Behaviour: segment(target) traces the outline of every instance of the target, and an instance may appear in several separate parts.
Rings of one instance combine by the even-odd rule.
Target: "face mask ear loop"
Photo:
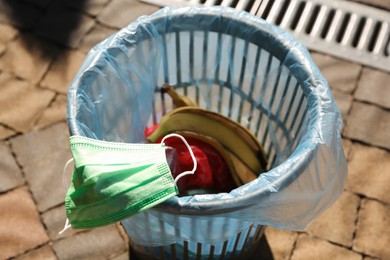
[[[66,175],[66,171],[70,163],[71,163],[75,160],[72,158],[68,160],[65,165],[63,171],[63,183],[67,191],[69,187],[69,186],[66,180],[65,173]]]
[[[68,160],[65,165],[63,171],[63,183],[66,189],[67,191],[69,187],[69,185],[67,183],[65,175],[66,173],[66,171],[68,167],[74,160],[73,158],[72,158]],[[69,221],[67,217],[66,220],[64,227],[59,233],[59,235],[60,235],[65,232],[65,231],[71,227],[71,224],[70,226]]]
[[[164,145],[164,140],[171,137],[177,137],[181,139],[184,143],[188,149],[190,153],[192,159],[194,163],[194,166],[192,170],[190,171],[185,171],[181,173],[177,176],[176,177],[174,181],[175,181],[175,184],[177,184],[177,181],[181,178],[185,176],[190,174],[194,174],[197,168],[197,162],[194,154],[190,146],[183,136],[174,133],[164,136],[164,137],[160,143]]]

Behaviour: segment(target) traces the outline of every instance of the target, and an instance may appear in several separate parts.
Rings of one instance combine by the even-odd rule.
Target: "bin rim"
[[[217,16],[232,21],[236,21],[246,26],[252,27],[267,36],[278,49],[284,49],[284,53],[278,57],[285,66],[289,68],[292,74],[296,77],[308,99],[308,109],[316,113],[311,113],[311,124],[314,128],[307,128],[307,133],[302,135],[311,137],[304,141],[304,147],[301,141],[287,159],[279,165],[269,170],[283,169],[284,174],[268,186],[264,186],[260,189],[246,193],[239,197],[235,196],[229,197],[214,198],[210,200],[188,202],[189,198],[195,196],[178,197],[176,196],[154,207],[158,211],[183,215],[211,215],[232,212],[245,208],[266,197],[272,193],[272,187],[278,186],[280,190],[286,187],[300,175],[315,155],[321,143],[315,136],[320,132],[333,131],[331,127],[325,128],[319,115],[320,111],[323,111],[323,103],[318,95],[313,92],[318,87],[328,87],[327,83],[310,57],[305,47],[289,33],[271,24],[260,18],[232,8],[220,7],[181,7],[175,8],[167,7],[149,16],[143,16],[136,20],[120,31],[122,38],[126,33],[126,28],[133,28],[146,23],[149,24],[158,23],[163,20],[169,15],[170,19],[187,15],[188,8],[196,11],[196,15],[213,18]],[[70,107],[77,103],[77,89],[85,74],[102,56],[98,56],[87,66],[88,70],[78,72],[68,91],[68,114],[67,118],[70,135],[80,135],[76,118],[78,112]],[[245,190],[248,183],[233,190],[238,193]],[[106,49],[117,47],[115,39]],[[294,151],[303,148],[299,154]],[[194,195],[198,196],[210,196],[208,195]],[[257,180],[262,177],[261,173]]]

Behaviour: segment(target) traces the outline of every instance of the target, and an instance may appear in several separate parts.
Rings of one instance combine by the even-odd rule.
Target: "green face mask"
[[[70,136],[70,145],[75,165],[71,184],[66,195],[65,202],[67,221],[64,229],[61,233],[71,226],[73,229],[98,227],[119,221],[139,212],[150,208],[178,194],[176,183],[178,179],[188,174],[193,174],[196,169],[196,161],[191,149],[183,137],[175,134],[164,136],[161,144],[130,144],[101,141],[80,136]],[[194,161],[194,170],[185,172],[177,176],[174,181],[166,158],[164,140],[173,136],[181,138],[186,144]]]

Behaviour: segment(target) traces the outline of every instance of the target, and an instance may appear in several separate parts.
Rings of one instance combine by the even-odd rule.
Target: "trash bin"
[[[265,225],[292,230],[302,230],[341,194],[347,173],[346,163],[342,149],[340,132],[342,125],[341,117],[327,83],[303,46],[287,32],[245,12],[223,7],[189,7],[185,8],[164,8],[150,16],[143,16],[97,45],[90,51],[68,91],[68,123],[71,135],[79,135],[101,140],[131,143],[145,143],[144,129],[160,120],[163,115],[173,109],[172,101],[160,91],[164,83],[169,83],[179,92],[191,97],[202,107],[223,114],[248,128],[255,134],[267,153],[269,170],[259,175],[257,179],[226,193],[174,197],[153,208],[125,219],[122,223],[130,238],[132,247],[137,253],[147,255],[153,258],[181,259],[196,258],[245,258],[252,253],[262,234]]]

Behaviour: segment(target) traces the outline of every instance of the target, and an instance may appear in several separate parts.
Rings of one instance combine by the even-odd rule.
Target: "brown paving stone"
[[[1,24],[0,22],[0,54],[3,53],[6,48],[7,43],[17,35],[17,30],[11,26],[5,24]]]
[[[31,251],[16,258],[16,260],[56,260],[57,258],[54,253],[50,246],[46,245],[44,246],[39,248]]]
[[[41,212],[64,202],[65,194],[66,191],[63,182],[63,168],[67,160],[71,157],[68,139],[69,136],[66,124],[60,123],[40,131],[33,131],[21,136],[19,136],[11,140],[12,147],[20,164],[22,165],[26,178],[37,204],[37,208]]]
[[[378,8],[390,10],[390,1],[386,0],[387,1],[379,0],[354,0],[352,1],[363,3],[361,4],[366,4],[371,5]]]
[[[72,8],[80,12],[84,12],[90,15],[95,16],[102,10],[109,0],[94,0],[92,1],[65,1],[61,4],[63,4]]]
[[[320,68],[321,72],[324,76],[332,89],[336,89],[345,93],[352,93],[356,86],[362,67],[361,65],[355,64],[338,59],[331,56],[326,55],[317,53],[312,53],[312,57],[317,66]],[[342,71],[342,73],[339,72]]]
[[[65,95],[59,95],[61,94],[57,95],[54,101],[41,115],[37,121],[35,127],[34,125],[34,129],[41,129],[51,125],[58,122],[66,120],[67,105],[66,100],[67,102],[67,99]]]
[[[355,97],[356,99],[376,104],[385,108],[390,108],[390,84],[389,86],[390,78],[390,73],[387,73],[376,70],[365,68],[362,73],[362,75],[355,93]]]
[[[142,3],[136,0],[113,0],[99,13],[98,17],[98,21],[102,23],[110,26],[116,28],[122,28],[126,26],[131,22],[139,17],[143,15],[148,15],[153,13],[160,9],[159,7],[152,5]],[[123,10],[131,10],[131,12],[123,12]]]
[[[21,36],[10,42],[6,50],[0,60],[0,70],[13,73],[22,78],[30,81],[36,83],[41,80],[44,74],[47,70],[52,59],[58,50],[56,47],[33,36],[25,34],[26,35]]]
[[[324,240],[317,239],[310,237],[305,234],[303,234],[298,237],[296,247],[290,260],[308,259],[325,260],[333,259],[346,260],[361,260],[363,256],[347,249],[330,243]]]
[[[383,204],[373,200],[366,200],[366,199],[362,201],[362,205],[358,222],[357,227],[356,237],[354,241],[353,248],[355,251],[362,252],[370,256],[377,257],[381,259],[390,259],[390,249],[389,245],[390,237],[390,232],[388,232],[390,229],[390,208]]]
[[[57,239],[68,237],[73,235],[81,231],[70,229],[60,235],[58,234],[64,227],[65,222],[66,220],[66,216],[65,209],[64,205],[61,205],[61,206],[51,209],[42,214],[42,219],[47,229],[48,234],[51,240],[54,241],[59,240]]]
[[[293,246],[298,236],[298,233],[285,230],[282,230],[270,227],[266,227],[265,234],[266,238],[271,249],[272,254],[275,260],[280,259],[288,259],[293,249]]]
[[[96,25],[81,41],[79,47],[82,51],[87,52],[88,52],[96,45],[102,41],[107,38],[112,34],[118,31],[118,30],[108,28],[99,24],[96,24]]]
[[[15,135],[15,132],[12,130],[1,125],[0,126],[0,141],[5,139],[11,136]]]
[[[41,14],[40,10],[33,6],[22,3],[19,1],[0,1],[0,22],[11,24],[19,28],[26,29],[31,29],[35,25],[37,20]],[[38,0],[34,2],[39,2]]]
[[[362,103],[358,102],[354,102],[344,130],[344,136],[349,138],[358,140],[374,145],[385,148],[390,149],[390,113],[382,108],[372,105]]]
[[[83,232],[73,236],[60,240],[54,242],[53,248],[60,260],[61,259],[105,259],[119,255],[128,250],[128,248],[125,242],[122,238],[115,225],[110,225],[105,227],[94,229],[88,232]]]
[[[127,250],[127,252],[120,254],[122,255],[115,256],[109,259],[114,260],[129,260],[129,253]]]
[[[343,119],[344,125],[345,123],[351,108],[353,102],[353,98],[352,95],[346,94],[336,89],[335,89],[331,91],[336,101],[336,103],[339,109]]]
[[[0,195],[0,259],[3,259],[18,255],[28,250],[36,247],[49,241],[43,226],[40,221],[39,215],[30,194],[26,188],[21,188],[16,190]]]
[[[352,141],[343,138],[342,140],[342,144],[344,152],[345,157],[348,161],[350,157],[350,153],[352,146]]]
[[[94,19],[80,12],[73,11],[63,7],[57,2],[49,7],[44,17],[42,17],[35,28],[34,33],[47,39],[49,39],[63,46],[74,48],[78,45],[82,37],[93,27],[94,23]]]
[[[360,198],[352,193],[347,192],[343,192],[339,199],[312,223],[306,230],[309,233],[313,235],[322,239],[330,241],[347,247],[351,247],[353,242],[353,234],[355,230],[355,224],[357,217],[358,209],[360,202]]]
[[[357,144],[353,144],[351,152],[351,157],[349,163],[349,174],[346,185],[346,189],[350,190],[356,193],[362,194],[368,197],[377,199],[390,204],[390,194],[389,190],[390,176],[390,152],[378,148]]]
[[[54,93],[51,91],[33,88],[29,82],[15,79],[4,73],[0,75],[0,122],[5,124],[20,132],[26,132],[32,127],[33,123],[54,97]]]
[[[68,86],[71,82],[76,74],[85,58],[85,54],[81,52],[77,51],[66,51],[56,59],[41,83],[41,86],[49,88],[61,93],[67,93]]]
[[[19,186],[23,184],[24,182],[23,176],[15,160],[12,155],[10,148],[4,143],[0,143],[0,192],[3,192]]]

